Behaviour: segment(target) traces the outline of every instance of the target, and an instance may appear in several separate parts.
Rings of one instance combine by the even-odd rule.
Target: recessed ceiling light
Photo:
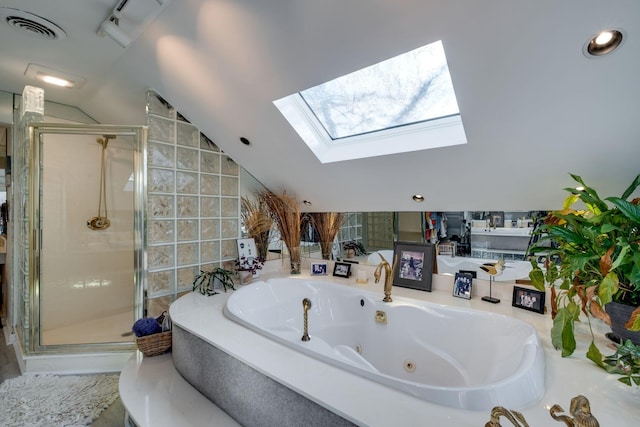
[[[43,82],[62,87],[73,87],[74,83],[73,82],[66,79],[60,78],[54,76],[48,75],[42,75],[38,72],[37,78],[38,78],[43,81]]]
[[[585,190],[585,187],[581,186],[577,186],[579,187],[576,187],[576,190],[581,192]]]
[[[240,137],[240,140],[244,145],[249,146],[251,145],[251,143],[248,139],[244,137]]]
[[[412,198],[414,201],[419,203],[424,202],[425,199],[424,196],[423,196],[419,194],[416,194],[412,196]]]
[[[598,33],[588,40],[583,49],[586,56],[601,56],[606,55],[614,51],[618,47],[619,47],[623,40],[623,35],[621,31],[617,30],[605,30]]]
[[[311,206],[312,204],[313,203],[307,200],[304,200],[303,203],[306,206]]]
[[[42,82],[60,87],[71,88],[75,88],[77,89],[83,86],[86,81],[86,79],[64,72],[40,65],[31,63],[27,67],[25,71],[25,76]]]

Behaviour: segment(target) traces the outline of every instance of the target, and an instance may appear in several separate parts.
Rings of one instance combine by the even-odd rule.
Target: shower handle
[[[303,327],[304,331],[301,340],[306,342],[310,340],[310,337],[308,333],[308,311],[311,307],[311,301],[307,298],[303,298],[302,302],[304,313],[303,312],[304,322]]]

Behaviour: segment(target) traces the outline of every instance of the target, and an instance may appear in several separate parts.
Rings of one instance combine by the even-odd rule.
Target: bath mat
[[[6,427],[13,426],[55,427],[62,426],[68,427],[87,426],[98,417],[101,412],[112,404],[118,397],[118,375],[102,375],[59,376],[55,375],[25,375],[4,381],[0,386],[0,426]]]

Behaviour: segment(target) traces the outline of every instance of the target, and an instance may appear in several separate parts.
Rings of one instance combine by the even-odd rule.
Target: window
[[[316,155],[322,163],[467,143],[442,43],[439,41],[273,102]]]

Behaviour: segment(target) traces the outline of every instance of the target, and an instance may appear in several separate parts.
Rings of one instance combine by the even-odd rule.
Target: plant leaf
[[[632,313],[629,320],[624,325],[626,329],[637,332],[640,331],[640,307],[637,307]]]
[[[569,209],[576,201],[580,199],[580,196],[577,194],[571,194],[565,198],[563,205],[563,209]],[[566,190],[570,191],[571,190],[575,191],[575,189],[568,189],[568,188],[564,190]]]
[[[595,344],[593,340],[592,341],[586,354],[587,358],[592,361],[597,365],[604,369],[605,369],[605,366],[603,362],[603,357],[601,353]]]
[[[561,349],[562,353],[561,352],[562,357],[568,357],[575,351],[576,345],[574,334],[574,316],[571,312],[571,305],[575,306],[577,312],[578,310],[576,303],[569,303],[568,305],[558,310],[558,313],[553,322],[553,326],[551,332],[552,343],[556,349]]]
[[[615,272],[609,272],[603,279],[599,286],[598,292],[598,296],[602,305],[606,305],[607,303],[611,302],[613,296],[618,290],[618,277]]]
[[[630,378],[625,376],[626,377],[621,377],[617,380],[624,384],[628,386],[631,386],[631,380]]]
[[[627,199],[635,190],[639,185],[640,187],[640,174],[638,175],[637,175],[632,183],[625,191],[621,196],[622,199]]]
[[[640,206],[632,204],[632,203],[620,198],[614,197],[610,197],[605,200],[610,201],[613,205],[617,207],[625,216],[636,223],[640,223]]]
[[[615,248],[615,246],[611,246],[600,259],[599,264],[600,270],[603,276],[607,275],[611,269],[612,264],[611,257]]]
[[[529,277],[533,286],[538,290],[543,291],[545,290],[545,284],[544,275],[542,271],[534,260],[532,260],[533,269],[529,272]]]

